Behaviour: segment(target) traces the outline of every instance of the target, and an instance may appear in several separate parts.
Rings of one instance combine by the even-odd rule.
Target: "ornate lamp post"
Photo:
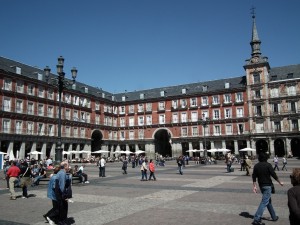
[[[55,161],[59,163],[62,161],[62,152],[63,150],[61,146],[62,146],[61,135],[61,107],[62,109],[61,102],[61,96],[65,88],[69,86],[74,84],[77,76],[77,70],[74,66],[71,70],[72,77],[72,81],[65,80],[65,73],[63,72],[64,62],[64,58],[61,56],[58,58],[57,71],[58,76],[56,77],[50,78],[50,72],[51,70],[47,65],[44,70],[46,80],[49,84],[58,88],[59,98],[58,119],[58,141],[56,146],[55,155]]]
[[[203,130],[204,146],[204,156],[206,161],[207,154],[207,150],[206,147],[207,149],[206,142],[206,133],[205,133],[208,121],[209,121],[209,118],[206,117],[204,113],[202,115],[202,119],[199,120],[204,129]]]

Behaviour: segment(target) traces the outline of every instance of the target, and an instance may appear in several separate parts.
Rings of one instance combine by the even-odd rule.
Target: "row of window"
[[[56,132],[55,131],[56,125],[51,124],[37,123],[29,121],[25,122],[26,121],[15,121],[15,126],[11,126],[13,125],[10,119],[3,119],[2,124],[2,132],[5,133],[11,133],[23,135],[25,134],[29,135],[50,136],[57,136]],[[65,137],[78,137],[85,138],[85,128],[72,127],[68,126],[64,126],[64,132],[61,134]],[[24,124],[25,126],[27,128],[24,128]]]

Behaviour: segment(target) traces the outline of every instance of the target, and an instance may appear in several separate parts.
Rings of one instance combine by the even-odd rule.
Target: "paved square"
[[[173,225],[182,224],[197,225],[201,224],[206,225],[233,225],[252,224],[253,216],[261,200],[261,194],[253,194],[252,189],[252,182],[251,177],[245,175],[246,171],[240,171],[239,164],[234,164],[235,171],[231,173],[226,173],[226,166],[222,160],[215,165],[199,165],[191,162],[183,169],[183,176],[178,173],[175,161],[168,161],[165,167],[156,167],[156,173],[157,181],[140,181],[141,176],[139,167],[135,168],[128,167],[128,175],[122,175],[121,163],[108,163],[106,169],[106,178],[98,178],[98,168],[93,164],[87,164],[86,172],[89,176],[90,184],[74,184],[73,189],[73,197],[74,203],[69,203],[69,212],[68,216],[73,217],[75,225],[123,225],[128,224],[133,225],[168,224]],[[46,224],[42,216],[51,208],[51,202],[46,196],[47,186],[42,184],[33,188],[29,187],[28,193],[33,197],[26,199],[19,198],[15,201],[9,200],[9,192],[3,179],[3,171],[1,171],[0,192],[1,209],[0,214],[0,224],[11,225],[23,224],[40,225]],[[276,193],[272,197],[274,207],[279,218],[278,222],[269,221],[270,215],[266,209],[264,216],[266,224],[288,225],[287,191],[291,186],[289,177],[292,168],[299,167],[299,160],[291,158],[288,162],[288,171],[276,171],[278,176],[284,183],[283,187],[275,183]],[[17,188],[17,194],[21,196],[21,189]]]

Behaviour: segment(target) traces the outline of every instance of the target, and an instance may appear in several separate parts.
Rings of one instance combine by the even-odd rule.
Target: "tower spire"
[[[261,42],[259,39],[257,30],[256,26],[255,15],[255,8],[253,7],[252,6],[251,11],[253,21],[252,30],[252,39],[250,43],[252,50],[252,54],[251,52],[252,58],[259,58],[261,54],[260,50],[260,46]]]

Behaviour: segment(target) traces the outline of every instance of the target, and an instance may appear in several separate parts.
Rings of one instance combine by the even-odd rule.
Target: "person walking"
[[[289,189],[287,194],[288,196],[288,206],[290,214],[289,216],[290,224],[291,225],[299,225],[300,223],[300,168],[294,168],[291,175],[290,174],[291,181],[291,185],[292,183],[293,187]]]
[[[52,201],[52,208],[45,214],[43,216],[46,220],[51,225],[58,223],[59,217],[59,206],[58,201],[56,197],[55,186],[56,186],[57,174],[58,173],[60,169],[60,165],[55,165],[53,173],[50,177],[49,184],[48,182],[47,197],[50,198]]]
[[[142,160],[141,168],[141,172],[142,176],[141,181],[147,181],[147,169],[148,171],[147,164],[146,165],[147,161],[145,158],[144,160]]]
[[[128,162],[126,158],[125,156],[125,160],[124,158],[122,166],[123,174],[127,174],[127,170]]]
[[[276,170],[276,167],[279,172],[279,169],[278,165],[279,161],[277,155],[276,155],[273,160],[274,164],[274,170]]]
[[[106,161],[103,156],[102,156],[100,160],[99,167],[99,177],[105,177],[105,169]]]
[[[16,194],[14,189],[15,181],[17,180],[20,173],[20,171],[19,167],[16,166],[17,162],[15,161],[11,161],[11,165],[7,172],[7,174],[9,178],[9,187],[11,195],[10,199],[12,200],[16,200]]]
[[[244,162],[244,163],[246,170],[246,176],[250,176],[250,169],[252,166],[252,162],[248,157],[247,155],[246,158]]]
[[[287,166],[287,160],[285,156],[282,158],[283,165],[282,170],[284,170],[284,168],[287,172],[286,164]]]
[[[22,189],[22,198],[28,198],[28,193],[27,189],[31,182],[31,169],[26,161],[24,161],[21,163],[20,170],[21,176],[20,174],[21,181],[21,185],[20,185]]]
[[[149,166],[150,175],[149,176],[149,182],[153,176],[154,181],[156,181],[156,178],[154,172],[155,174],[155,165],[152,159],[150,159]]]
[[[177,160],[178,168],[180,174],[183,175],[182,166],[183,168],[183,159],[181,155]]]
[[[256,181],[258,181],[258,184],[262,194],[262,199],[260,204],[254,216],[254,220],[252,224],[255,225],[264,225],[266,224],[261,221],[261,218],[266,207],[267,207],[273,221],[277,221],[279,219],[278,218],[272,205],[271,195],[272,191],[272,185],[273,185],[271,177],[272,177],[282,186],[284,185],[283,184],[279,179],[274,170],[271,164],[267,162],[268,158],[267,154],[263,152],[260,152],[258,158],[259,162],[254,166],[252,177],[253,183],[253,192],[257,194],[258,190]]]

